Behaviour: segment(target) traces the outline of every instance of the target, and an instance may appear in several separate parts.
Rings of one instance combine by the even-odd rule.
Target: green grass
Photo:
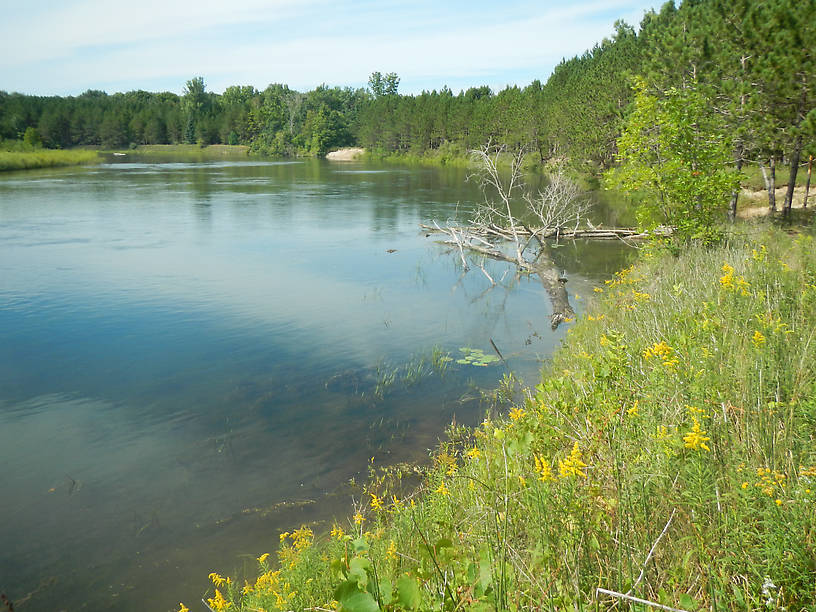
[[[126,155],[136,157],[141,156],[177,158],[210,160],[227,158],[229,159],[244,158],[248,156],[249,147],[240,145],[216,145],[202,146],[195,144],[176,144],[172,145],[140,145],[133,149],[121,149]]]
[[[0,171],[7,171],[87,164],[98,162],[99,158],[98,152],[83,150],[61,150],[35,149],[28,151],[6,151],[0,150]]]
[[[443,149],[432,150],[421,154],[406,152],[399,153],[395,152],[373,151],[366,151],[361,157],[362,161],[392,163],[404,165],[429,166],[468,167],[470,164],[470,160],[465,151],[454,146]]]
[[[644,250],[638,263],[608,282],[587,315],[575,324],[536,388],[521,392],[508,377],[495,397],[517,397],[506,416],[488,416],[476,430],[453,428],[424,471],[422,487],[406,495],[401,486],[403,470],[376,472],[347,525],[334,524],[331,534],[315,536],[310,526],[281,535],[276,570],[263,555],[255,572],[245,584],[213,574],[212,608],[243,610],[333,609],[368,610],[542,609],[547,610],[641,609],[597,590],[604,589],[687,610],[815,609],[816,593],[816,247],[812,237],[763,228],[714,248],[690,247],[675,257],[654,246]]]
[[[755,191],[760,191],[765,190],[765,185],[761,170],[758,165],[751,165],[743,167],[742,172],[745,176],[742,182],[742,186],[747,189]],[[790,167],[787,165],[780,164],[776,166],[775,175],[775,182],[776,188],[787,186],[790,175]],[[807,180],[807,166],[798,168],[796,183],[797,187],[804,187]],[[766,172],[770,172],[766,163]],[[812,184],[812,188],[816,189],[816,184]],[[810,182],[814,183],[813,177]],[[806,163],[806,158],[802,163]]]

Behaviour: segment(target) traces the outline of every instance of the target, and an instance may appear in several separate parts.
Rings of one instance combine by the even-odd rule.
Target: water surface
[[[209,571],[228,573],[275,547],[278,532],[305,521],[345,515],[349,500],[342,484],[364,473],[371,456],[378,463],[422,459],[450,420],[474,424],[485,414],[478,391],[494,387],[506,369],[449,364],[445,373],[430,367],[432,354],[459,357],[462,346],[491,351],[490,339],[500,347],[513,371],[534,384],[540,363],[562,339],[565,330],[550,331],[547,294],[534,278],[515,280],[504,264],[486,262],[491,276],[505,281],[493,290],[479,269],[464,275],[456,257],[418,229],[421,222],[461,218],[482,197],[461,171],[304,162],[153,163],[127,160],[97,167],[12,173],[0,177],[0,508],[0,589],[22,610],[170,610],[183,600],[191,607],[205,593]],[[624,264],[628,254],[620,244],[569,244],[553,251],[566,276],[574,308],[580,313],[594,286]]]

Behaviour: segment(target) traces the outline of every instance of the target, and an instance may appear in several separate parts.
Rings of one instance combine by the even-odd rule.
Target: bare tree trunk
[[[569,302],[569,297],[566,288],[566,279],[562,278],[561,273],[546,251],[542,249],[540,257],[532,265],[532,269],[537,273],[542,284],[548,294],[552,305],[551,328],[555,330],[563,322],[574,317],[575,313]]]
[[[813,156],[810,154],[808,164],[807,178],[804,195],[803,202],[803,208],[806,208],[811,180],[813,161]]]
[[[794,149],[790,162],[790,175],[783,209],[785,217],[789,215],[791,210],[799,164],[801,155],[802,143],[802,136],[798,135],[795,140]]]
[[[775,156],[772,155],[770,159],[770,180],[766,182],[768,192],[769,202],[769,211],[772,213],[776,212],[775,185]]]
[[[736,218],[737,206],[739,194],[739,186],[732,193],[729,208],[729,219],[732,223]],[[743,164],[743,153],[741,144],[738,148],[738,157],[736,161],[736,166],[738,173],[741,169]]]

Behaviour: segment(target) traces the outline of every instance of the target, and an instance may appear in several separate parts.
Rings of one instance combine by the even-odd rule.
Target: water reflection
[[[462,275],[457,263],[418,230],[418,223],[455,216],[480,198],[459,170],[407,169],[307,162],[128,163],[91,168],[44,171],[0,177],[0,442],[4,463],[0,512],[0,591],[33,609],[166,610],[201,597],[206,574],[215,569],[227,571],[274,547],[277,532],[303,520],[324,519],[349,507],[344,482],[362,471],[373,454],[379,461],[420,460],[452,417],[474,424],[483,416],[477,390],[494,386],[503,370],[456,365],[443,374],[427,366],[434,349],[454,353],[466,345],[488,351],[495,340],[513,369],[534,380],[540,358],[550,354],[563,335],[549,333],[547,295],[537,280],[519,279],[487,293],[484,276]],[[618,244],[565,246],[552,252],[555,262],[569,275],[569,294],[589,297],[593,285],[619,267],[626,254]],[[495,279],[504,274],[500,262],[486,263]]]

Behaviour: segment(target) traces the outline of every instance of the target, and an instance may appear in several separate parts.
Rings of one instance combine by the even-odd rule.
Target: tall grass
[[[123,149],[127,155],[136,157],[143,155],[154,157],[160,157],[165,156],[175,159],[181,158],[186,159],[207,160],[229,158],[239,159],[248,157],[250,147],[241,145],[208,145],[204,146],[196,144],[169,144],[167,145],[140,145],[132,149]]]
[[[35,149],[28,151],[8,151],[0,150],[0,171],[7,171],[86,164],[100,161],[97,151],[77,150],[61,150]]]
[[[318,538],[308,526],[280,536],[276,570],[262,554],[251,580],[243,583],[211,574],[214,590],[208,604],[215,610],[301,609],[394,610],[516,609],[561,610],[630,609],[632,597],[682,610],[800,610],[816,608],[816,245],[809,236],[766,230],[752,237],[737,237],[717,248],[690,247],[677,257],[654,248],[646,249],[637,265],[620,272],[599,291],[596,306],[570,330],[565,346],[554,356],[539,385],[501,417],[489,416],[474,431],[454,427],[425,470],[421,487],[408,496],[400,488],[403,472],[379,471],[349,522]],[[511,397],[511,379],[497,396]]]

